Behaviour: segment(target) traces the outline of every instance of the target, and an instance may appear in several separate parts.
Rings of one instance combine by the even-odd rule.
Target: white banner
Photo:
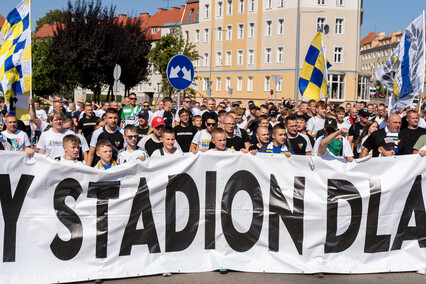
[[[143,162],[125,164],[107,171],[101,171],[81,165],[63,165],[38,155],[29,161],[22,153],[0,151],[0,198],[1,202],[0,231],[0,283],[40,283],[65,282],[137,276],[169,272],[198,272],[215,270],[221,268],[253,272],[306,273],[324,272],[337,273],[362,273],[400,271],[413,271],[426,267],[425,158],[415,155],[374,159],[346,164],[338,161],[324,161],[317,157],[294,156],[290,158],[267,154],[254,156],[240,153],[211,153],[153,158]]]

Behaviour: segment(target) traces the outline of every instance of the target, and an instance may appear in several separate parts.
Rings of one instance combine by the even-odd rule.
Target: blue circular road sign
[[[190,86],[194,78],[194,68],[192,63],[190,59],[183,55],[176,55],[169,61],[167,69],[167,77],[170,83],[175,89],[180,90],[184,90]]]

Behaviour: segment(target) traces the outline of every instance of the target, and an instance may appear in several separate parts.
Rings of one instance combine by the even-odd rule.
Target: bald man
[[[363,144],[364,148],[360,154],[360,158],[364,157],[373,149],[373,157],[378,157],[380,153],[379,153],[378,149],[382,140],[386,137],[391,137],[395,142],[397,146],[398,142],[399,133],[401,125],[401,117],[397,114],[394,113],[389,116],[387,120],[387,125],[386,127],[375,132],[371,134]],[[398,146],[395,147],[395,153],[398,154]]]

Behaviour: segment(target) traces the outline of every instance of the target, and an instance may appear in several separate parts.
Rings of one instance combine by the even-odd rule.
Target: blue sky
[[[426,10],[426,0],[364,0],[364,21],[361,30],[361,39],[370,32],[378,32],[382,31],[390,33],[396,30],[404,30],[410,22],[422,13],[422,10]],[[158,8],[167,8],[169,2],[171,6],[179,6],[186,3],[186,0],[102,0],[103,4],[108,6],[112,4],[116,5],[116,9],[117,13],[132,15],[136,15],[143,12],[147,12],[152,15],[156,12]],[[62,9],[66,7],[67,0],[32,0],[32,16],[33,28],[35,25],[35,21],[51,9]],[[1,0],[0,8],[0,12],[4,17],[21,1],[17,0]],[[348,1],[357,1],[355,0],[345,0]],[[297,1],[295,0],[286,0],[289,1]]]

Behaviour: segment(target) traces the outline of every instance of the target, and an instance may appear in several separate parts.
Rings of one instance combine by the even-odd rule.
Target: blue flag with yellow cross
[[[312,99],[318,101],[321,99],[326,97],[327,93],[327,69],[332,65],[325,59],[325,53],[322,42],[322,35],[319,31],[315,36],[308,50],[303,67],[299,80],[299,89],[303,97],[303,100],[310,100]]]
[[[28,120],[28,96],[30,95],[32,87],[31,37],[30,0],[23,0],[20,4],[8,14],[0,33],[0,85],[7,107],[8,113],[16,113],[18,119],[24,120]]]

